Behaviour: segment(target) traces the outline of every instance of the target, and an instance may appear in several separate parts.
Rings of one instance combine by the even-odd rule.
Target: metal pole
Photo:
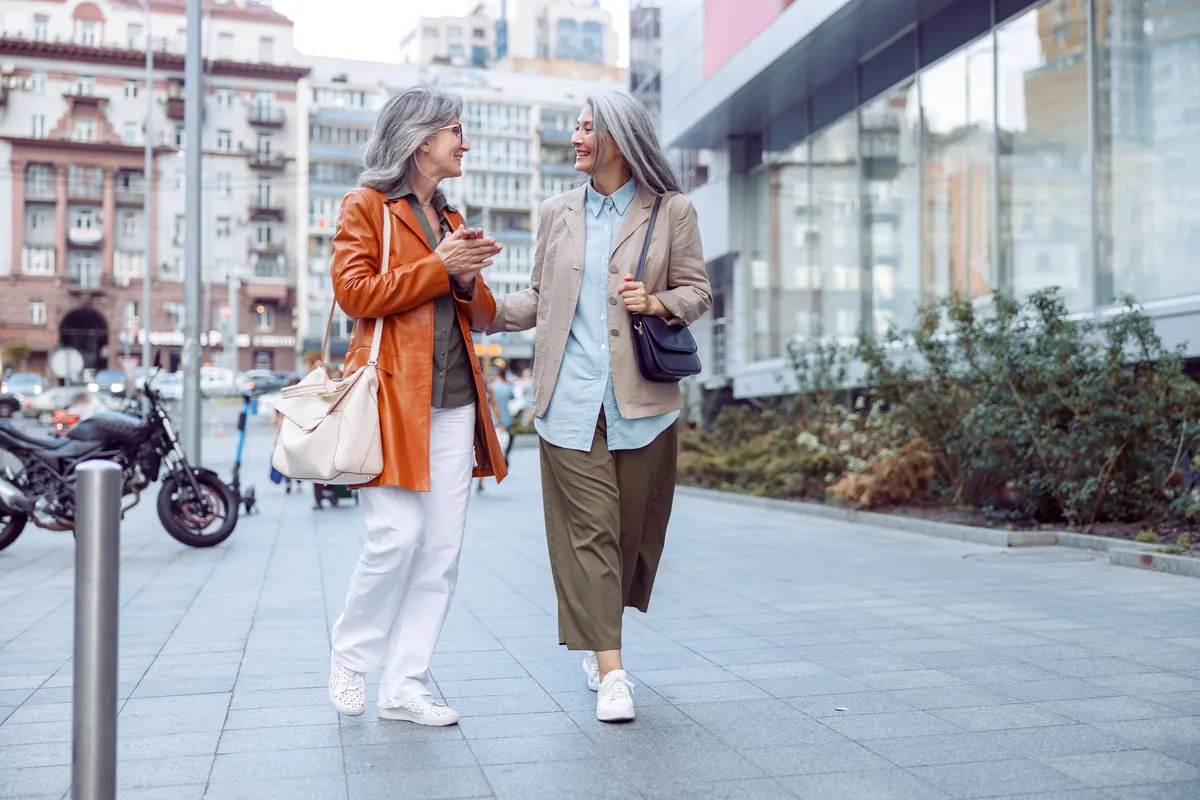
[[[113,800],[116,796],[119,542],[121,504],[121,469],[115,462],[94,460],[80,465],[76,471],[76,536],[72,800]]]
[[[146,0],[140,0],[145,16],[146,99],[147,103],[145,127],[144,156],[144,190],[143,213],[144,239],[144,268],[142,302],[140,318],[140,327],[143,338],[142,345],[142,368],[144,378],[148,376],[151,361],[152,287],[154,268],[151,256],[153,232],[151,222],[151,212],[153,177],[153,143],[154,131],[153,120],[154,106],[153,67],[154,63],[151,28],[151,13]]]
[[[202,0],[187,0],[187,40],[185,70],[186,196],[185,200],[186,230],[184,299],[185,303],[185,324],[182,368],[184,372],[181,443],[192,464],[201,463],[200,329],[203,319],[202,311],[201,218],[201,119],[203,111],[202,76]]]

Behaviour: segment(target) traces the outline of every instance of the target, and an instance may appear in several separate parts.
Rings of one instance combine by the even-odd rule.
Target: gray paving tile
[[[326,686],[303,689],[285,689],[254,691],[235,691],[229,705],[230,710],[240,710],[274,708],[281,708],[291,706],[320,705],[328,702],[328,691]]]
[[[560,707],[553,696],[546,692],[515,695],[493,695],[455,698],[452,706],[464,717],[550,712],[559,711]],[[585,689],[590,696],[593,707],[595,703],[595,694]],[[637,700],[642,701],[642,692],[638,691]]]
[[[218,754],[213,762],[211,780],[215,782],[257,780],[270,777],[289,778],[323,775],[343,775],[343,759],[341,746],[320,748],[247,752],[230,752]]]
[[[133,789],[128,788],[122,789],[120,794],[121,800],[201,800],[205,797],[206,785],[202,783],[174,786],[161,786],[137,788]]]
[[[778,778],[779,782],[802,800],[944,800],[950,796],[910,773],[897,768],[887,769],[786,777]]]
[[[968,731],[985,731],[1062,725],[1069,724],[1073,720],[1032,704],[1008,704],[962,708],[952,708],[929,711],[935,716]]]
[[[960,733],[961,729],[950,723],[922,711],[912,711],[827,718],[821,721],[832,729],[855,741],[914,736]]]
[[[761,689],[748,681],[737,681],[726,683],[674,685],[661,685],[656,688],[659,695],[667,701],[673,704],[701,703],[715,701],[726,701],[770,699],[771,696]]]
[[[1161,705],[1139,697],[1111,697],[1080,700],[1049,701],[1037,704],[1043,708],[1076,721],[1086,723],[1137,720],[1187,715],[1165,705]]]
[[[988,685],[988,689],[1011,697],[1017,700],[1028,702],[1087,699],[1116,696],[1118,692],[1084,680],[1069,678],[1047,680],[995,683]]]
[[[1132,787],[1115,787],[1108,790],[1109,795],[1119,800],[1193,800],[1200,795],[1200,781],[1187,781],[1175,783],[1161,783]]]
[[[204,796],[205,800],[293,800],[344,800],[347,796],[347,778],[339,776],[315,776],[303,778],[277,778],[266,780],[236,781],[211,782]],[[374,797],[399,796],[382,794],[369,795]]]
[[[971,686],[942,686],[944,687],[908,689],[888,692],[888,696],[911,707],[926,710],[961,708],[1016,703],[1016,699],[988,688]]]
[[[217,752],[222,753],[262,752],[283,750],[325,748],[341,748],[341,734],[339,726],[335,723],[320,725],[285,726],[277,728],[226,729],[221,735]]]
[[[1069,756],[1042,760],[1045,764],[1092,787],[1104,787],[1142,785],[1150,783],[1169,783],[1200,779],[1200,768],[1160,753],[1143,750],[1112,753]]]
[[[485,766],[507,764],[571,761],[592,757],[594,750],[593,742],[580,732],[562,734],[534,736],[519,736],[496,739],[470,739],[469,746],[479,764]]]
[[[1058,792],[1086,788],[1084,784],[1060,772],[1028,759],[1009,759],[911,768],[913,774],[957,798],[973,798],[996,797],[1013,794]]]
[[[753,683],[774,697],[784,698],[839,694],[848,694],[873,691],[871,687],[848,677],[837,675],[816,675],[805,677],[753,679]]]
[[[1146,720],[1096,723],[1094,727],[1125,739],[1156,749],[1184,746],[1200,743],[1200,717],[1181,717]]]
[[[0,763],[6,769],[19,769],[68,765],[72,764],[72,747],[70,741],[45,744],[11,745],[0,748]]]
[[[213,762],[212,756],[177,756],[169,758],[118,761],[117,770],[118,794],[126,790],[142,788],[192,785],[207,782]]]
[[[209,731],[169,735],[137,736],[119,736],[117,746],[118,760],[165,759],[186,756],[214,756],[221,733],[219,729]]]
[[[885,692],[862,692],[842,695],[823,695],[788,698],[782,701],[814,718],[911,711],[915,708]]]
[[[567,712],[558,711],[545,713],[513,714],[490,716],[470,716],[461,718],[459,724],[464,737],[469,740],[521,736],[568,734],[578,733],[579,729]]]
[[[1006,759],[1012,755],[1008,750],[982,735],[973,733],[955,733],[946,735],[919,736],[866,740],[862,745],[898,767],[929,766]]]
[[[31,704],[10,710],[7,719],[3,709],[0,709],[0,722],[5,722],[9,724],[71,721],[73,705],[69,703],[49,703],[45,704]]]
[[[17,768],[0,768],[0,797],[13,797],[42,795],[53,796],[61,796],[70,786],[71,771],[69,767],[57,766]]]
[[[615,780],[610,767],[591,760],[529,764],[510,764],[486,766],[482,768],[486,781],[483,785],[494,791],[496,797],[505,800],[522,800],[526,798],[582,798],[586,800],[599,800],[610,797],[616,800],[639,800],[643,796],[636,788],[623,781]]]
[[[475,766],[477,761],[468,742],[460,739],[445,739],[441,740],[413,741],[384,744],[349,746],[344,749],[345,768],[347,773],[406,772],[433,769]]]
[[[1144,695],[1171,692],[1200,691],[1200,679],[1179,674],[1166,672],[1150,672],[1139,674],[1124,674],[1101,676],[1091,679],[1091,682],[1108,689],[1114,694]]]
[[[985,732],[980,735],[1005,750],[1022,757],[1037,758],[1123,751],[1141,749],[1142,745],[1087,725],[1072,725],[1004,730]]]
[[[692,781],[674,782],[664,786],[643,788],[642,795],[649,800],[789,800],[796,796],[777,781],[766,778],[731,781],[699,782]]]
[[[964,684],[963,678],[938,670],[906,670],[859,674],[854,679],[876,690],[898,690],[952,686]]]
[[[739,750],[741,755],[768,776],[808,775],[838,772],[858,772],[890,768],[891,764],[862,745],[851,742],[831,742],[831,743],[748,748]]]
[[[318,705],[252,709],[229,710],[224,726],[228,730],[255,728],[274,728],[288,726],[300,726],[330,724],[338,722],[338,712],[328,702]]]

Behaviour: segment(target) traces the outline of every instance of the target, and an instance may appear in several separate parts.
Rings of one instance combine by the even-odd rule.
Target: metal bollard
[[[94,460],[80,465],[76,471],[76,540],[72,800],[113,800],[116,796],[119,533],[121,507],[121,470],[114,462]]]

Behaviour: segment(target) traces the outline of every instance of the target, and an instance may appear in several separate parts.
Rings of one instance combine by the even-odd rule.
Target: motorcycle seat
[[[70,441],[61,437],[40,436],[27,434],[21,430],[9,420],[0,419],[0,432],[31,447],[44,450],[57,450],[67,445]]]

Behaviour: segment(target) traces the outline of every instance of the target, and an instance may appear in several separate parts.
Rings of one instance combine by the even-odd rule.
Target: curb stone
[[[1058,546],[1106,553],[1112,565],[1160,571],[1178,575],[1200,578],[1200,559],[1153,552],[1153,545],[1083,533],[1063,531],[1008,531],[926,520],[920,518],[876,513],[816,503],[750,496],[726,491],[679,485],[676,494],[853,523],[984,545],[1013,548],[1018,547]]]

